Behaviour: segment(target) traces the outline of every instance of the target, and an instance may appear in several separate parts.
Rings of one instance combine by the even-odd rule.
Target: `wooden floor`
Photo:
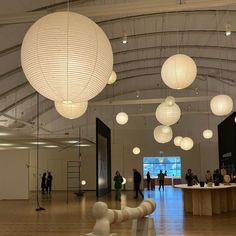
[[[75,236],[84,235],[90,232],[94,224],[94,220],[91,213],[93,204],[96,200],[95,196],[95,192],[86,192],[84,197],[78,199],[74,194],[70,194],[69,204],[66,203],[66,194],[63,192],[52,193],[52,197],[42,196],[41,204],[47,210],[39,212],[35,212],[35,195],[31,195],[31,200],[25,201],[0,201],[0,236]],[[180,189],[175,189],[171,187],[166,187],[165,192],[153,191],[144,191],[145,198],[150,197],[155,198],[157,205],[157,209],[151,216],[155,223],[156,235],[197,235],[212,235],[216,236],[231,235],[236,235],[236,212],[232,212],[219,215],[214,215],[213,217],[205,216],[194,216],[183,213],[183,206],[182,193]],[[132,221],[127,221],[116,225],[112,225],[111,232],[121,236],[135,235],[131,233]],[[114,202],[114,192],[109,196],[104,197],[98,200],[106,202],[110,208],[116,209],[120,209],[120,202]],[[133,199],[133,191],[122,192],[127,196],[127,205],[131,207],[136,207],[142,200]]]

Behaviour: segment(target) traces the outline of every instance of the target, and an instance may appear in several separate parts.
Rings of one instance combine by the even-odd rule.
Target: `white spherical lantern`
[[[116,79],[117,79],[117,75],[116,75],[115,71],[112,71],[112,73],[110,77],[109,76],[108,84],[110,84],[110,85],[114,83],[115,83]]]
[[[125,112],[121,112],[116,115],[116,120],[118,124],[123,125],[127,123],[128,121],[128,116]]]
[[[178,105],[175,102],[172,106],[168,106],[167,103],[163,102],[157,107],[156,111],[155,116],[156,114],[156,118],[161,124],[169,126],[175,124],[179,120],[181,115],[181,111]]]
[[[26,34],[23,41],[21,51],[21,62],[23,70],[30,84],[42,95],[54,101],[70,101],[74,102],[87,101],[101,92],[106,85],[112,72],[113,64],[113,55],[111,46],[107,37],[100,27],[94,22],[88,18],[79,14],[71,12],[57,12],[45,16],[36,21],[30,28]]]
[[[54,102],[55,106],[56,109],[59,114],[66,118],[73,119],[81,117],[86,111],[87,110],[88,102],[86,101],[84,102],[77,103],[67,102]]]
[[[169,87],[173,89],[182,89],[187,87],[192,84],[196,77],[197,73],[197,68],[195,63],[192,58],[186,55],[182,54],[177,54],[168,58],[164,63],[161,70],[161,76],[164,83]]]
[[[217,116],[224,116],[228,114],[232,111],[233,107],[233,102],[230,96],[226,95],[217,95],[211,99],[210,105],[212,113],[216,115]]]
[[[171,96],[167,96],[169,97],[166,97],[165,102],[168,106],[173,106],[175,103],[175,98]]]
[[[86,181],[84,180],[82,180],[81,183],[81,185],[86,185]]]
[[[174,145],[176,146],[180,146],[182,139],[184,138],[180,136],[176,136],[174,139]]]
[[[211,139],[213,136],[213,131],[209,129],[207,129],[203,131],[203,137],[206,139]]]
[[[158,126],[154,129],[154,136],[155,140],[159,143],[165,143],[169,142],[172,138],[173,137],[173,133],[171,127],[162,125]]]
[[[133,154],[136,155],[140,154],[140,148],[138,147],[134,147],[133,150]]]
[[[192,149],[194,144],[194,143],[192,139],[188,137],[184,137],[181,141],[180,146],[182,149],[187,151],[188,150]]]

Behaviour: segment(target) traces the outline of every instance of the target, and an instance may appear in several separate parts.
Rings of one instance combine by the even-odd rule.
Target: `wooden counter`
[[[200,187],[200,185],[191,186],[187,186],[187,184],[181,184],[173,186],[182,189],[184,194],[184,208],[186,212],[190,212],[194,215],[207,215],[211,216],[213,214],[219,214],[223,212],[234,211],[236,210],[236,184],[226,185],[221,184],[220,186],[207,187],[206,184],[204,187]]]

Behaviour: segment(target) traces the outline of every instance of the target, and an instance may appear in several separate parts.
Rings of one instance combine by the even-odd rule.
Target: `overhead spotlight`
[[[226,24],[225,29],[225,34],[226,36],[230,36],[232,32],[231,31],[231,25],[230,24]]]
[[[127,44],[128,42],[127,34],[125,32],[122,38],[122,42],[123,44]]]

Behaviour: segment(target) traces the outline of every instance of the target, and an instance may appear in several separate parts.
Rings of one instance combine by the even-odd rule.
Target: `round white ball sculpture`
[[[117,81],[117,76],[115,72],[116,71],[112,71],[112,73],[110,77],[109,76],[108,84],[110,84],[110,85],[114,83],[115,83],[116,79]]]
[[[168,126],[175,124],[179,120],[181,115],[181,111],[178,105],[175,103],[171,106],[167,105],[167,103],[166,102],[162,102],[157,108],[156,111],[155,116],[156,114],[156,119],[162,124]]]
[[[116,115],[116,120],[118,124],[123,125],[127,123],[128,121],[128,116],[125,112],[121,112]]]
[[[169,97],[166,97],[165,102],[168,106],[173,106],[175,103],[175,98],[171,96],[167,96]]]
[[[190,57],[186,55],[182,54],[177,54],[168,58],[164,63],[161,70],[161,76],[164,83],[169,87],[173,89],[183,89],[187,87],[192,84],[196,77],[197,73],[197,68],[195,63],[193,59]]]
[[[101,28],[94,22],[88,18],[79,14],[71,12],[56,12],[45,16],[36,21],[30,28],[26,34],[23,41],[21,51],[21,62],[23,70],[30,84],[42,95],[54,101],[70,101],[74,102],[87,101],[100,93],[107,84],[109,78],[112,72],[113,64],[113,55],[111,46],[107,37]]]
[[[226,95],[217,95],[211,99],[210,105],[212,113],[217,116],[224,116],[228,114],[232,111],[233,107],[233,102],[230,96]]]
[[[182,139],[184,138],[180,136],[176,136],[174,139],[174,145],[176,146],[180,146]]]
[[[154,129],[154,136],[155,140],[159,143],[169,143],[167,142],[171,141],[172,137],[173,137],[173,133],[171,127],[162,125],[158,126]]]
[[[213,131],[209,129],[207,129],[203,131],[203,137],[206,139],[211,139],[213,136]]]
[[[133,154],[136,155],[140,154],[141,151],[139,147],[134,147],[133,150]]]
[[[184,137],[181,142],[180,145],[181,148],[186,151],[189,150],[191,150],[193,147],[194,143],[192,139],[188,137]]]
[[[88,106],[88,102],[87,101],[78,103],[66,102],[56,102],[58,101],[54,102],[55,106],[56,109],[59,114],[66,118],[71,119],[75,119],[81,117],[86,111]]]

